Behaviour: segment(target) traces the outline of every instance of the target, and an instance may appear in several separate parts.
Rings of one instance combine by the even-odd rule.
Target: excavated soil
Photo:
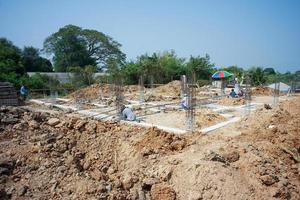
[[[245,99],[241,97],[239,98],[235,98],[225,97],[218,101],[218,104],[223,105],[244,105],[246,103]]]
[[[99,100],[104,97],[114,96],[114,86],[107,84],[94,84],[92,85],[78,90],[68,95],[64,97],[72,100],[91,101]],[[157,87],[152,89],[148,88],[144,88],[145,92],[144,97],[145,102],[167,100],[171,100],[179,98],[180,94],[180,81],[174,81],[165,85]],[[123,87],[124,96],[126,100],[133,100],[137,101],[140,99],[139,90],[139,85],[127,85]]]
[[[273,93],[272,89],[267,87],[262,86],[258,86],[258,87],[253,88],[251,92],[252,92],[251,94],[255,96],[259,96],[261,95],[265,96],[268,95],[272,95]]]
[[[145,122],[150,124],[163,126],[177,128],[182,129],[186,129],[186,113],[185,109],[180,111],[171,111],[163,112],[151,115],[145,117]],[[208,109],[203,108],[195,112],[195,128],[198,129],[204,128],[218,123],[227,120],[223,116],[218,113],[213,111],[214,110]]]
[[[236,136],[215,132],[209,135],[203,135],[198,133],[179,135],[164,132],[154,128],[150,129],[80,118],[60,112],[55,113],[35,112],[23,108],[1,107],[0,115],[0,199],[173,199],[296,199],[300,199],[300,157],[300,97],[281,102],[277,107],[264,107],[233,125],[236,131],[242,131]]]
[[[99,99],[102,97],[108,97],[109,95],[113,95],[114,91],[114,86],[109,84],[93,84],[93,85],[77,90],[74,92],[66,96],[66,98],[71,99],[82,99],[91,101],[94,100]],[[138,91],[138,86],[136,85],[128,85],[123,87],[125,94],[130,94]]]
[[[166,95],[172,96],[176,96],[176,97],[180,96],[181,86],[181,82],[179,80],[175,80],[175,81],[170,82],[164,85],[160,86],[156,88],[154,88],[153,92],[156,93],[160,93]]]

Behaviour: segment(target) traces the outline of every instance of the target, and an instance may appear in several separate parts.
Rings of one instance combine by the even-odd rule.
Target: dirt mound
[[[175,80],[175,81],[170,82],[164,85],[160,86],[156,88],[154,88],[153,93],[158,93],[170,96],[180,97],[181,83],[179,80]]]
[[[196,112],[196,127],[199,128],[207,127],[212,125],[216,124],[225,120],[225,117],[224,117],[218,113],[213,111],[209,109],[201,109],[201,111],[200,112]]]
[[[165,154],[168,153],[181,150],[185,147],[187,146],[187,142],[186,138],[180,136],[175,134],[165,132],[160,130],[156,128],[153,128],[148,130],[142,140],[139,141],[136,145],[137,149],[142,152],[143,155],[149,155],[155,153]]]
[[[241,98],[233,98],[227,97],[225,98],[224,98],[218,101],[218,104],[225,105],[244,105],[246,103],[245,99],[240,97]]]
[[[108,85],[93,84],[93,85],[78,90],[66,96],[66,98],[73,99],[81,99],[90,100],[99,99],[100,97],[100,92],[102,92],[107,95],[108,95],[109,87]]]
[[[169,187],[155,187],[151,190],[153,184],[164,184],[168,179],[169,174],[164,171],[147,174],[143,172],[146,166],[151,166],[151,158],[145,157],[146,151],[161,154],[174,153],[185,148],[188,140],[183,136],[163,132],[157,129],[147,129],[135,127],[130,127],[116,123],[105,123],[93,120],[82,119],[69,116],[35,112],[24,109],[7,107],[0,110],[1,119],[0,124],[0,162],[1,198],[24,199],[43,199],[51,197],[53,199],[89,199],[93,198],[102,199],[150,199],[152,195],[168,198],[177,194]]]
[[[300,105],[299,98],[293,100],[280,103],[280,105],[271,109],[262,108],[254,113],[254,115],[245,119],[245,123],[243,126],[243,134],[231,141],[229,146],[223,148],[224,152],[227,152],[231,150],[239,152],[240,157],[239,161],[235,163],[235,165],[245,169],[249,175],[244,177],[251,183],[254,179],[259,181],[264,187],[256,188],[257,191],[263,193],[265,196],[264,188],[270,188],[272,198],[289,199],[299,199],[300,197],[298,192],[300,188],[300,183],[299,179],[300,173],[300,141],[299,137],[300,129],[300,112]]]
[[[106,84],[93,84],[93,85],[80,89],[66,96],[66,98],[75,99],[82,99],[90,101],[94,100],[99,99],[102,97],[108,97],[109,95],[114,93],[114,85]],[[136,85],[126,85],[128,86],[124,86],[124,93],[132,93],[138,91],[138,86]]]
[[[264,86],[260,86],[256,87],[252,89],[252,93],[250,93],[254,96],[267,95],[272,95],[272,89]]]

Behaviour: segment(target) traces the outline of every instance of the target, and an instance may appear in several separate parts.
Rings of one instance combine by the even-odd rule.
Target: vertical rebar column
[[[113,97],[114,86],[113,82],[113,78],[110,76],[108,80],[109,88],[108,86],[109,90],[109,98],[112,99]]]
[[[293,96],[294,94],[295,84],[292,80],[290,83],[290,88],[288,92],[288,96]]]
[[[54,103],[52,104],[56,103],[56,92],[53,88],[53,86],[52,79],[49,79],[50,91],[50,99],[51,103]]]
[[[104,92],[102,90],[104,89],[104,84],[101,80],[99,83],[99,100],[102,100],[104,95]],[[102,88],[103,86],[103,89]]]
[[[274,85],[273,98],[273,105],[276,105],[278,102],[279,94],[280,84],[277,80]]]
[[[186,122],[187,130],[192,132],[193,130],[195,118],[195,112],[196,100],[195,91],[196,93],[195,86],[195,73],[193,72],[187,81],[187,101],[186,118]]]
[[[210,75],[209,86],[209,95],[211,99],[213,97],[212,90],[212,78]]]
[[[152,93],[154,81],[154,78],[152,74],[150,77],[150,83],[151,93]]]
[[[221,96],[222,98],[225,94],[225,87],[226,83],[224,79],[221,79]]]
[[[117,120],[120,121],[122,117],[122,106],[124,102],[123,89],[123,80],[121,76],[117,76],[115,82],[114,87],[115,85],[115,90],[116,104],[117,116]]]
[[[143,104],[144,102],[144,79],[143,75],[141,75],[139,80],[139,84],[140,96],[140,104]]]
[[[183,98],[186,93],[187,95],[187,80],[186,75],[181,75],[181,98]]]
[[[246,75],[245,78],[245,92],[244,90],[246,104],[245,107],[245,115],[249,115],[251,110],[251,83],[249,75]]]

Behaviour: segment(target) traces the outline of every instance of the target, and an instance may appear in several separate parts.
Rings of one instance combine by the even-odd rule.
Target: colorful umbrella
[[[231,76],[234,75],[227,71],[219,71],[215,72],[212,76],[212,78],[221,79],[222,78],[226,78]]]

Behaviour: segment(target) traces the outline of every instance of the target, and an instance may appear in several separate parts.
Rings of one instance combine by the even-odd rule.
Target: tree
[[[152,56],[148,56],[147,54],[142,55],[139,57],[137,62],[140,67],[140,71],[139,69],[140,75],[144,75],[144,81],[149,84],[152,76],[154,82],[159,82],[159,80],[161,80],[163,76],[162,71],[162,65],[163,64],[159,63],[159,59],[158,54],[154,53],[153,52]]]
[[[275,75],[276,73],[274,69],[272,68],[266,68],[262,71],[266,74],[269,75]]]
[[[23,51],[22,52],[22,62],[27,72],[49,72],[53,71],[52,65],[50,61],[47,59],[40,56],[40,54],[39,49],[32,47],[24,47]]]
[[[13,83],[15,86],[19,87],[21,83],[21,79],[20,78],[25,74],[25,70],[22,64],[21,59],[21,50],[17,47],[10,41],[5,38],[0,38],[0,81],[7,81]]]
[[[128,84],[138,84],[139,77],[141,73],[140,71],[141,71],[140,65],[139,65],[135,62],[134,61],[130,61],[130,62],[124,64],[121,69],[121,72],[124,78],[125,83]]]
[[[189,72],[194,71],[196,74],[196,78],[198,79],[205,80],[209,80],[210,77],[213,72],[214,68],[214,66],[211,62],[210,64],[210,58],[208,54],[206,54],[205,57],[201,57],[199,56],[195,57],[191,56],[187,64],[187,68]]]
[[[248,72],[250,76],[251,80],[251,84],[255,86],[260,85],[261,85],[265,84],[267,80],[265,75],[263,71],[263,68],[259,67],[252,67]]]
[[[0,73],[3,74],[15,73],[19,75],[23,75],[25,72],[25,70],[22,64],[21,59],[21,50],[17,47],[13,45],[13,43],[5,38],[0,38]]]
[[[85,86],[93,84],[95,82],[94,77],[95,71],[96,73],[96,68],[95,66],[87,65],[88,66],[84,66],[83,68],[78,66],[74,67],[72,67],[68,70],[74,74],[71,80],[73,83],[75,85],[79,87],[80,86]]]
[[[54,55],[53,59],[55,71],[68,71],[70,67],[74,67],[76,66],[83,67],[87,65],[97,66],[99,71],[106,66],[107,62],[109,58],[113,58],[119,62],[125,62],[125,54],[120,51],[121,45],[110,37],[102,33],[95,30],[83,29],[79,27],[72,25],[68,25],[60,28],[58,32],[54,33],[47,38],[44,42],[44,48],[45,52],[51,55]]]
[[[241,81],[244,74],[244,72],[243,68],[242,68],[235,66],[228,66],[230,67],[226,67],[222,69],[225,70],[231,73]]]
[[[180,79],[180,75],[181,75],[185,74],[186,70],[185,71],[184,59],[178,58],[173,50],[172,52],[164,52],[161,54],[159,54],[159,62],[162,67],[163,71],[163,82],[169,82],[175,79]]]

